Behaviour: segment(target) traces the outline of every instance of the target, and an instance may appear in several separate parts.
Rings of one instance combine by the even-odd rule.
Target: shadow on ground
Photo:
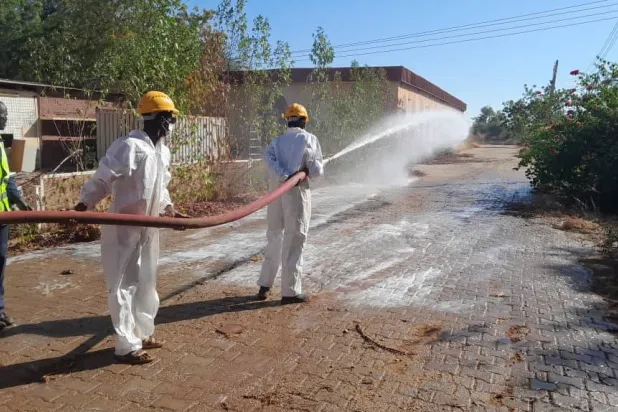
[[[87,335],[92,336],[70,352],[60,357],[36,360],[0,367],[0,389],[29,384],[36,382],[45,382],[49,377],[87,370],[92,370],[107,366],[114,362],[113,349],[106,349],[93,352],[87,352],[94,346],[111,334],[113,330],[109,316],[93,316],[82,318],[57,320],[31,324],[21,325],[0,331],[0,339],[21,334],[30,334],[58,338]],[[206,301],[193,302],[162,307],[159,311],[156,324],[165,324],[202,318],[223,313],[238,312],[278,306],[279,301],[267,301],[255,302],[255,296],[228,297]]]

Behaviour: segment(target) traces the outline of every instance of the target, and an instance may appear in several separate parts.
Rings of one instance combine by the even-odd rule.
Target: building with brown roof
[[[121,95],[107,95],[103,102],[99,93],[88,93],[78,88],[54,86],[38,83],[0,79],[0,101],[7,106],[9,113],[7,128],[1,133],[7,147],[15,145],[28,147],[37,152],[36,167],[45,170],[55,169],[77,146],[86,152],[83,157],[96,161],[96,109],[102,107],[119,107],[124,99]],[[30,160],[25,166],[20,162],[11,165],[13,171],[30,171],[35,167]],[[68,170],[75,170],[75,163],[71,160],[62,165]]]
[[[389,97],[387,95],[385,113],[400,111],[411,112],[437,110],[450,110],[464,113],[467,108],[466,103],[422,77],[402,66],[373,67],[373,69],[383,69],[389,82]],[[282,113],[290,103],[310,104],[312,92],[310,78],[314,70],[310,68],[293,68],[291,72],[291,84],[283,90],[283,97],[275,103],[274,111]],[[243,130],[241,125],[233,118],[234,114],[230,113],[229,120],[233,135],[243,142],[249,142],[249,157],[254,158],[260,157],[264,146],[265,136],[245,136],[249,131]],[[232,87],[231,100],[242,101],[242,87],[246,73],[242,71],[229,72],[229,81]],[[337,76],[343,87],[353,81],[352,67],[337,67],[327,69],[328,79],[332,82]],[[269,76],[276,80],[279,70],[271,70]],[[247,148],[240,147],[240,152],[246,152]]]

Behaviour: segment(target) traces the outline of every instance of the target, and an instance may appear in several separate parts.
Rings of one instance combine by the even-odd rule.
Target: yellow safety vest
[[[6,153],[3,143],[0,140],[0,170],[0,212],[11,211],[10,206],[8,198],[7,188],[10,174],[9,167],[8,159]]]

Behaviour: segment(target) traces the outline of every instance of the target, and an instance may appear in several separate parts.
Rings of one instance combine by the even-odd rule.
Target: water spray
[[[363,159],[365,170],[369,170],[375,176],[383,175],[384,181],[387,185],[395,183],[397,168],[404,170],[407,163],[413,162],[430,155],[438,149],[453,147],[466,139],[468,135],[469,125],[462,114],[448,111],[431,111],[409,114],[396,114],[386,117],[373,128],[373,132],[368,133],[339,152],[322,161],[325,166],[332,161],[387,137],[407,132],[411,129],[428,123],[431,129],[427,132],[423,131],[415,136],[405,135],[405,145],[400,147],[394,146],[388,153],[387,157],[381,160],[374,156]]]

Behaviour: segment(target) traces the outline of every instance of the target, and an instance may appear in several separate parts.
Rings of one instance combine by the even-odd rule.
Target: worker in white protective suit
[[[166,215],[182,218],[187,216],[175,211],[167,187],[172,177],[169,171],[170,151],[161,140],[172,132],[178,112],[172,100],[162,92],[152,91],[145,94],[139,102],[137,110],[144,120],[144,129],[131,131],[128,136],[115,140],[101,160],[95,173],[81,190],[80,201],[75,210],[82,211],[94,209],[98,202],[110,195],[114,196],[108,212],[152,216]],[[159,252],[159,229],[127,226],[102,226],[101,251],[105,280],[109,291],[108,304],[116,336],[115,356],[121,363],[142,364],[155,360],[145,349],[160,348],[164,343],[153,338],[154,322],[159,306],[159,299],[156,288],[156,281]]]
[[[302,275],[303,251],[307,238],[311,212],[311,196],[308,179],[304,179],[294,188],[269,205],[267,211],[267,246],[258,284],[260,288],[258,294],[258,299],[262,300],[266,299],[281,265],[281,303],[285,304],[306,302],[309,298],[307,294],[302,293]],[[287,121],[288,128],[285,133],[275,138],[266,149],[265,158],[269,171],[269,185],[272,190],[299,171],[305,171],[310,178],[320,177],[324,173],[321,147],[316,137],[305,130],[309,117],[305,108],[298,104],[292,104],[286,110],[284,117]]]

